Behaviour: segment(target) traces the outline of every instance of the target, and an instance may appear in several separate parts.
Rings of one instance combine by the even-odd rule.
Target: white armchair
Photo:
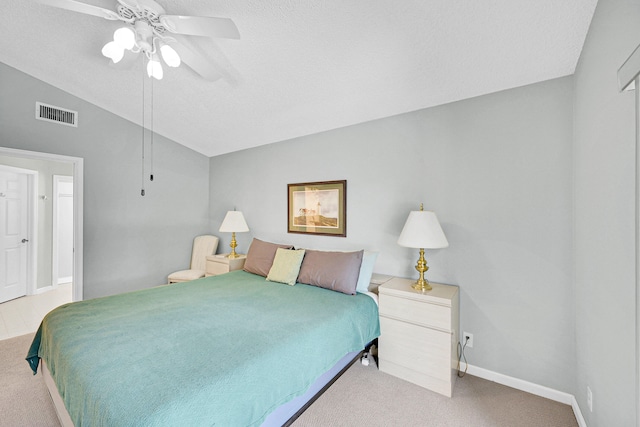
[[[205,276],[206,264],[206,256],[215,254],[218,246],[219,238],[211,235],[204,235],[202,236],[197,236],[194,240],[192,251],[191,262],[190,269],[178,271],[173,273],[168,276],[168,282],[169,284],[194,280]]]

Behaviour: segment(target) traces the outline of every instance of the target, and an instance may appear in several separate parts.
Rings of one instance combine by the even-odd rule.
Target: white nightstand
[[[205,275],[206,277],[218,275],[241,269],[243,268],[247,255],[241,254],[236,258],[228,258],[227,254],[221,254],[219,255],[211,255],[206,257],[206,271]]]
[[[381,328],[378,352],[380,370],[444,395],[451,397],[454,383],[456,378],[458,333],[459,325],[459,292],[456,286],[431,283],[433,290],[423,293],[415,290],[410,286],[416,281],[402,278],[394,278],[379,286],[379,308]]]
[[[393,276],[390,276],[377,273],[373,273],[370,282],[368,289],[371,292],[378,294],[378,288],[385,283],[394,278]]]

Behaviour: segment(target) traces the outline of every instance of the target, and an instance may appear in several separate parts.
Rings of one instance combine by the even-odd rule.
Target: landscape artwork
[[[346,180],[334,181],[288,184],[288,233],[303,233],[346,237]]]

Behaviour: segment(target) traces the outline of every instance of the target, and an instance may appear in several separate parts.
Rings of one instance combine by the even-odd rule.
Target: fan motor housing
[[[142,0],[132,1],[118,0],[119,3],[117,9],[118,14],[123,21],[133,24],[141,21],[147,23],[157,35],[162,35],[167,31],[164,25],[160,21],[160,16],[166,13],[164,9],[157,2],[150,0]],[[138,29],[136,25],[136,30]]]

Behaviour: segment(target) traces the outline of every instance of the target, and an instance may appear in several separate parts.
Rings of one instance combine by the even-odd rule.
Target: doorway
[[[0,147],[0,156],[7,156],[15,158],[67,163],[71,165],[73,169],[73,195],[71,203],[72,207],[73,228],[72,247],[72,295],[73,301],[79,301],[83,299],[83,192],[83,158],[36,152]],[[39,197],[38,202],[42,201]],[[31,290],[35,293],[36,289]],[[52,272],[51,268],[48,272]]]
[[[640,45],[632,53],[619,69],[617,73],[618,77],[619,90],[622,91],[634,90],[635,104],[635,167],[636,171],[635,184],[635,249],[636,251],[635,262],[636,316],[636,329],[635,333],[636,361],[635,386],[636,396],[636,425],[640,427]]]

